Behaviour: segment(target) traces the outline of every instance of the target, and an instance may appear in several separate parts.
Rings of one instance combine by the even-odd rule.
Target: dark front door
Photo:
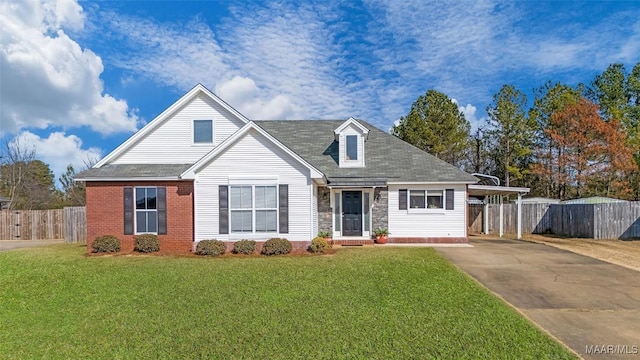
[[[342,191],[342,197],[343,214],[342,225],[342,236],[362,236],[362,191]]]

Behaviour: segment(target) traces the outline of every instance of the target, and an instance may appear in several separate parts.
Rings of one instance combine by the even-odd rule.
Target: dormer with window
[[[369,130],[353,118],[350,118],[334,131],[335,140],[338,142],[339,148],[339,167],[365,167],[365,143],[368,136]]]

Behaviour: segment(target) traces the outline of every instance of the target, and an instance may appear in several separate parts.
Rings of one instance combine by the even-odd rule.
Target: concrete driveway
[[[471,240],[472,248],[436,248],[439,252],[486,287],[511,304],[529,318],[586,359],[640,359],[640,272],[541,244],[506,239],[484,240]]]
[[[64,240],[0,240],[0,251],[12,250],[17,249],[31,247],[46,246],[44,245],[57,244],[64,243]]]

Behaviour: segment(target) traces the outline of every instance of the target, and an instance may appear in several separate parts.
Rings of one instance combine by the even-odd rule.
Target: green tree
[[[611,119],[615,119],[622,121],[627,111],[628,101],[625,84],[626,72],[624,65],[619,63],[612,64],[601,74],[597,75],[591,84],[591,87],[586,90],[587,97],[599,104],[600,110],[603,118],[607,121]]]
[[[526,173],[532,152],[533,140],[535,129],[535,123],[526,115],[525,108],[527,101],[524,94],[511,85],[504,85],[493,98],[493,102],[487,109],[488,117],[488,131],[494,142],[493,154],[496,162],[496,176],[503,178],[505,186],[510,186],[513,178],[520,180]]]
[[[463,160],[470,129],[469,123],[459,109],[456,103],[445,94],[434,90],[428,90],[425,95],[421,95],[413,104],[408,114],[400,119],[399,124],[392,127],[392,134],[405,141],[451,164],[459,166]]]

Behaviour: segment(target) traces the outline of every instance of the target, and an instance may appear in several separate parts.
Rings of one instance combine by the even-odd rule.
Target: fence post
[[[517,239],[521,239],[522,237],[522,194],[518,192],[517,207]]]

